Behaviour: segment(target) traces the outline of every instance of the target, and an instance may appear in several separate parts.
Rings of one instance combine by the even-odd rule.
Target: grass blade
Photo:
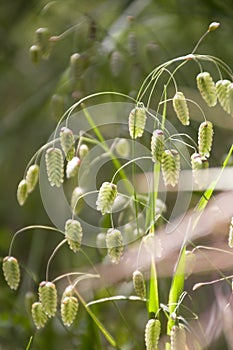
[[[159,304],[158,285],[156,269],[156,267],[153,256],[152,258],[151,256],[151,265],[150,280],[149,299],[148,306],[148,310],[149,314],[157,314],[157,313],[159,309]]]

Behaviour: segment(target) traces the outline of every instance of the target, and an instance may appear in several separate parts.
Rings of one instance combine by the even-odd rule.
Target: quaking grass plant
[[[17,191],[18,202],[22,207],[37,184],[40,172],[40,161],[44,153],[47,182],[56,190],[60,188],[66,183],[75,179],[75,184],[70,199],[70,217],[64,222],[63,229],[39,225],[24,227],[15,233],[10,244],[8,256],[4,258],[2,267],[5,279],[10,288],[16,290],[20,283],[20,268],[18,260],[12,253],[16,237],[26,231],[40,229],[58,232],[63,237],[49,258],[44,279],[38,286],[38,298],[31,306],[31,315],[36,328],[41,329],[59,313],[65,327],[71,327],[76,317],[80,302],[110,345],[119,349],[119,344],[91,309],[92,305],[108,301],[127,300],[144,302],[148,320],[141,331],[145,336],[145,346],[147,350],[154,350],[163,345],[166,350],[188,349],[186,335],[191,331],[188,321],[182,314],[182,307],[186,295],[185,286],[185,279],[191,275],[195,262],[195,253],[197,249],[189,238],[207,204],[221,175],[205,190],[194,210],[194,218],[190,220],[188,230],[183,235],[183,241],[174,271],[166,306],[159,301],[160,280],[157,275],[156,256],[162,255],[162,244],[156,235],[157,227],[168,220],[163,216],[167,206],[159,197],[159,184],[161,176],[167,190],[177,189],[183,162],[187,162],[192,170],[193,181],[199,190],[203,191],[203,175],[208,167],[211,153],[214,131],[211,120],[207,120],[204,112],[198,103],[185,97],[184,93],[177,87],[176,76],[185,65],[193,63],[198,66],[199,72],[196,78],[197,89],[205,102],[210,108],[219,103],[226,113],[233,117],[233,92],[232,71],[220,58],[196,53],[198,46],[206,35],[219,27],[219,23],[213,22],[190,54],[170,60],[153,69],[144,81],[135,98],[119,92],[99,92],[83,98],[76,102],[62,115],[51,140],[40,148],[31,159],[26,168],[24,177],[19,183]],[[87,302],[79,292],[79,282],[85,279],[99,278],[98,273],[71,271],[51,279],[50,274],[51,262],[57,252],[65,245],[69,246],[70,254],[81,254],[86,233],[79,216],[82,211],[86,199],[91,196],[95,196],[95,209],[104,219],[95,223],[100,232],[96,236],[96,248],[106,255],[102,259],[116,266],[121,263],[127,243],[138,241],[138,257],[135,270],[132,275],[134,295],[119,296],[115,295]],[[95,122],[85,104],[93,99],[107,95],[128,99],[132,105],[131,111],[123,116],[128,125],[127,138],[115,138],[110,144],[106,141],[101,128]],[[114,170],[113,176],[103,182],[98,189],[87,191],[77,184],[80,169],[82,165],[88,169],[90,165],[89,155],[95,145],[101,149],[100,159],[106,157]],[[203,121],[199,126],[197,140],[192,139],[188,133],[171,134],[167,127],[167,105],[171,105],[182,126],[188,127],[193,119],[188,108],[192,103],[203,116]],[[50,51],[50,43],[58,41],[58,37],[51,37],[46,28],[39,28],[36,33],[36,43],[29,49],[34,62],[48,58]],[[148,160],[153,170],[152,188],[145,194],[138,193],[134,180],[137,175],[137,160]],[[152,122],[153,129],[146,129],[150,136],[150,152],[136,157],[136,143],[143,137],[149,118]],[[69,124],[78,109],[82,111],[90,130],[76,133]],[[78,78],[82,57],[77,53],[72,55],[70,62],[70,76],[73,84]],[[143,246],[150,258],[150,273],[146,276],[140,265],[140,253]],[[126,224],[122,224],[121,215],[115,215],[115,208],[120,200],[121,211],[129,216]],[[160,95],[156,113],[149,108],[154,94]],[[205,68],[205,63],[212,64],[218,76],[217,82]],[[168,77],[162,92],[157,89],[159,80],[164,75]],[[233,217],[229,229],[229,246],[233,248]],[[66,287],[59,298],[60,291],[57,285],[60,280],[65,280]],[[190,149],[188,161],[184,156],[180,144]],[[233,151],[231,147],[222,167],[221,173],[226,166]],[[118,180],[124,180],[124,191],[118,187]],[[198,339],[192,339],[198,350]],[[204,284],[198,284],[196,289]]]

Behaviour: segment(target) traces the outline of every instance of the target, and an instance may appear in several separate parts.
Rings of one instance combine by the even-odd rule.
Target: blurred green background
[[[64,1],[18,0],[16,1],[0,1],[0,170],[0,257],[7,255],[9,245],[13,232],[24,226],[32,224],[50,224],[40,199],[38,188],[22,208],[17,205],[16,190],[27,163],[36,150],[47,140],[54,129],[62,108],[67,108],[79,98],[91,93],[106,90],[115,90],[134,96],[148,73],[156,66],[174,57],[190,53],[201,35],[205,32],[210,22],[217,21],[221,23],[220,28],[205,39],[198,51],[219,57],[232,67],[233,52],[233,1],[201,0],[190,1],[178,0],[143,0],[76,1],[68,0]],[[30,336],[35,336],[31,349],[98,349],[99,345],[91,340],[97,339],[96,330],[86,313],[81,310],[76,326],[67,332],[58,321],[52,322],[42,331],[36,333],[25,303],[25,293],[36,292],[36,284],[28,276],[33,273],[35,280],[40,281],[44,274],[45,265],[49,255],[48,246],[52,248],[59,241],[56,235],[50,236],[44,232],[26,233],[15,243],[14,254],[19,258],[23,268],[23,282],[18,293],[10,291],[0,273],[0,350],[25,349]],[[233,122],[219,108],[213,116],[208,110],[206,115],[216,126],[213,157],[211,165],[218,166],[232,142]],[[35,31],[41,27],[48,27],[52,37],[67,32],[62,40],[52,43],[50,57],[35,64],[30,60],[29,47],[35,43]],[[126,333],[118,315],[106,307],[105,313],[115,319],[111,328],[116,337],[127,344],[123,349],[136,349],[132,342],[133,337],[142,349],[143,337],[139,332]],[[77,85],[73,86],[67,83],[70,56],[77,51],[82,55],[83,61]],[[178,77],[178,84],[192,97],[198,66],[190,65]],[[54,263],[54,270],[64,272],[69,266],[75,266],[75,260],[64,253]],[[228,349],[223,338],[210,349]],[[127,305],[129,318],[139,311],[136,306]],[[200,116],[196,115],[192,124],[193,132],[195,136]],[[140,329],[140,320],[138,316],[131,328]],[[171,116],[172,123],[176,126],[177,121]],[[103,349],[112,349],[105,344]]]

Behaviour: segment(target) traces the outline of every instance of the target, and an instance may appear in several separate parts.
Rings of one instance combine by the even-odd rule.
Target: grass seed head
[[[85,144],[81,144],[79,148],[79,156],[81,160],[87,155],[89,151],[89,147]]]
[[[38,181],[39,175],[39,166],[36,164],[32,165],[31,165],[28,170],[26,176],[27,187],[28,193],[30,193],[34,190],[36,185]]]
[[[118,140],[116,144],[115,149],[117,153],[120,157],[128,157],[130,152],[130,148],[129,143],[127,139],[122,138]]]
[[[62,321],[64,325],[69,327],[74,321],[77,314],[78,308],[79,307],[78,300],[76,297],[72,296],[67,296],[63,298],[62,297],[61,306],[61,313]]]
[[[120,231],[116,229],[110,229],[107,231],[106,238],[106,246],[108,250],[108,254],[110,259],[112,262],[113,263],[117,264],[119,263],[122,256],[123,250],[123,239],[122,235]]]
[[[4,277],[7,283],[10,288],[15,290],[18,288],[20,280],[20,271],[18,262],[16,258],[11,256],[8,256],[3,259],[3,264],[2,266]]]
[[[228,87],[231,83],[229,80],[225,79],[223,80],[218,80],[220,81],[216,82],[216,86],[217,96],[220,104],[223,109],[228,113],[230,113],[229,107],[228,92]]]
[[[138,270],[135,270],[133,274],[133,283],[136,295],[143,299],[146,297],[146,288],[144,278],[142,273]]]
[[[28,191],[28,185],[26,180],[24,179],[22,179],[19,184],[17,190],[17,200],[20,206],[23,206],[26,201],[29,192]]]
[[[69,161],[68,161],[66,169],[66,176],[68,179],[74,177],[78,174],[79,168],[81,162],[79,157],[74,157]]]
[[[40,283],[38,293],[39,291],[39,300],[41,303],[43,307],[44,311],[48,317],[52,317],[55,316],[57,308],[57,292],[56,287],[54,283],[44,281]]]
[[[74,136],[72,130],[66,127],[62,127],[60,133],[60,138],[61,146],[67,160],[68,161],[72,160],[75,154],[75,150],[74,146],[75,142]]]
[[[82,239],[83,234],[82,227],[79,221],[71,219],[69,219],[66,221],[65,228],[65,236],[67,240],[69,246],[71,250],[76,253],[76,252],[80,250]]]
[[[42,56],[42,58],[46,59],[49,57],[50,53],[51,45],[49,40],[50,38],[50,34],[48,28],[38,28],[35,33],[35,38],[36,44],[39,48],[41,52]]]
[[[183,125],[189,125],[190,123],[189,116],[189,112],[186,100],[184,94],[181,92],[176,92],[175,96],[173,98],[173,107],[179,120],[180,120]]]
[[[32,315],[33,321],[37,329],[40,329],[44,327],[48,319],[48,317],[44,310],[43,306],[41,302],[34,302],[32,305],[31,309],[31,313]]]
[[[197,86],[200,92],[203,99],[204,99],[208,106],[215,106],[217,102],[217,96],[216,87],[214,82],[211,76],[208,72],[202,72],[198,74],[196,78],[197,82]]]
[[[97,207],[97,210],[100,210],[103,215],[107,213],[110,213],[112,209],[112,207],[117,195],[117,187],[115,184],[108,182],[104,182],[101,186],[99,192],[96,203]]]
[[[64,166],[62,152],[60,149],[56,148],[51,148],[47,149],[45,158],[46,162],[46,167],[48,178],[49,181],[51,186],[53,186],[60,187],[63,182],[64,178]]]
[[[208,158],[210,156],[210,152],[212,147],[213,135],[213,126],[211,122],[210,121],[206,121],[202,123],[201,123],[199,127],[198,134],[198,146],[200,155]]]
[[[147,117],[146,116],[146,111],[143,104],[141,103],[140,103],[132,110],[131,111],[129,115],[129,132],[132,139],[135,139],[142,136],[144,131]]]
[[[147,322],[145,330],[145,340],[146,350],[157,350],[158,348],[158,344],[161,331],[161,324],[159,320],[157,319],[151,319]]]
[[[166,186],[170,185],[171,186],[176,186],[179,180],[180,166],[180,158],[179,153],[175,150],[171,149],[173,150],[166,150],[163,152],[162,159],[162,172],[164,180]]]
[[[164,134],[162,130],[158,129],[156,130],[154,130],[152,135],[151,142],[151,148],[152,160],[155,162],[161,162],[163,151],[164,153]]]
[[[183,325],[176,325],[172,327],[171,334],[171,350],[186,350],[186,336],[185,329]]]

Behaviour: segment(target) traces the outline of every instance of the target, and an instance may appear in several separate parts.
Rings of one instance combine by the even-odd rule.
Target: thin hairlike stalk
[[[67,241],[67,239],[65,239],[61,241],[56,247],[52,253],[47,263],[46,270],[46,281],[50,280],[48,279],[49,275],[49,268],[52,260],[57,252]]]

